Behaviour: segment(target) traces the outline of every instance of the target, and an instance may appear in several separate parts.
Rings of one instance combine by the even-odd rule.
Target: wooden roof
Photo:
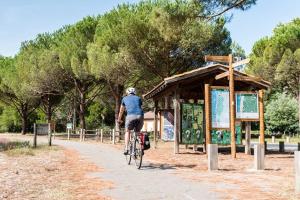
[[[180,74],[165,78],[164,80],[147,93],[142,96],[146,99],[147,99],[151,98],[166,90],[172,86],[176,85],[177,83],[181,83],[190,80],[190,79],[199,77],[199,79],[210,76],[215,79],[215,74],[220,74],[224,72],[228,72],[229,71],[229,67],[225,65],[219,64],[214,64],[204,67],[203,67],[196,69]],[[234,70],[234,76],[240,79],[239,81],[241,81],[254,86],[259,89],[267,89],[270,87],[270,83],[268,82],[253,76]]]

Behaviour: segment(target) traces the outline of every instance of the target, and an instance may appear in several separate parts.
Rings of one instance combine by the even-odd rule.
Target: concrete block
[[[265,152],[265,148],[263,144],[256,144],[254,147],[254,169],[257,170],[264,170],[264,166]]]
[[[295,151],[294,154],[295,171],[295,192],[298,194],[300,194],[300,151]]]
[[[207,150],[208,156],[208,170],[210,171],[214,170],[218,170],[218,145],[216,144],[208,144]]]

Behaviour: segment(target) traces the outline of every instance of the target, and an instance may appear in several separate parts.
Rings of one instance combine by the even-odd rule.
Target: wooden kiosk
[[[209,60],[220,61],[230,65],[214,64],[193,70],[166,78],[159,84],[143,96],[146,99],[153,99],[155,118],[157,119],[158,113],[165,108],[171,109],[174,113],[174,154],[179,153],[179,144],[202,144],[205,146],[212,143],[227,145],[231,145],[231,152],[233,157],[236,158],[236,144],[241,144],[241,126],[239,125],[242,121],[246,122],[246,149],[250,150],[250,139],[251,121],[260,121],[260,143],[264,145],[264,123],[263,90],[270,88],[270,83],[260,79],[235,70],[232,68],[238,64],[232,63],[232,55],[227,56],[205,57]],[[158,125],[154,123],[154,148],[156,144]],[[236,106],[236,100],[238,105]]]

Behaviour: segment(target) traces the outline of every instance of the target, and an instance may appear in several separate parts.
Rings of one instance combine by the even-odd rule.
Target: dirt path
[[[143,200],[150,199],[148,200],[159,199],[188,200],[199,199],[219,199],[216,193],[210,192],[212,187],[215,188],[215,185],[213,185],[199,181],[190,181],[181,177],[176,175],[176,169],[171,166],[157,165],[146,162],[142,163],[144,167],[140,170],[138,170],[132,165],[130,166],[126,165],[124,157],[120,151],[108,145],[91,144],[58,140],[57,139],[54,143],[65,147],[69,149],[73,149],[80,153],[84,158],[94,163],[104,169],[104,172],[91,174],[92,176],[101,178],[101,180],[113,182],[114,186],[113,188],[100,191],[106,196],[110,196],[114,199],[127,200],[136,199]]]
[[[181,149],[181,154],[173,155],[173,145],[169,143],[160,143],[159,148],[146,151],[145,159],[142,170],[137,170],[134,165],[128,166],[122,153],[122,145],[110,145],[92,141],[84,142],[76,142],[56,139],[53,143],[64,147],[77,153],[79,157],[103,169],[101,172],[93,173],[89,175],[104,182],[109,182],[113,183],[113,187],[102,190],[96,186],[94,188],[100,195],[113,198],[117,200],[136,199],[176,199],[190,200],[197,199],[241,199],[250,200],[255,199],[292,200],[300,198],[295,196],[294,191],[293,157],[290,153],[284,154],[275,154],[269,153],[266,157],[266,170],[262,171],[253,171],[253,156],[238,153],[236,159],[232,159],[230,154],[223,153],[219,153],[219,171],[207,172],[207,159],[206,155],[200,152],[195,152],[191,149]],[[42,138],[38,139],[41,143]]]

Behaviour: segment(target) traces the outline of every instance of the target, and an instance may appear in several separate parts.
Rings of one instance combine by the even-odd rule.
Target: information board
[[[258,97],[257,93],[248,93],[238,92],[240,93],[236,93],[236,118],[239,119],[253,119],[257,120],[259,119],[258,104]]]
[[[211,92],[211,108],[212,124],[212,128],[230,128],[230,121],[229,98],[229,89],[212,89]]]
[[[66,129],[72,129],[72,125],[74,124],[70,123],[67,123],[66,127],[68,128]]]
[[[181,106],[181,143],[184,144],[203,144],[204,133],[203,122],[203,105],[201,104],[186,103],[182,103]]]
[[[215,144],[227,145],[231,143],[231,132],[228,130],[212,130],[211,133],[212,143]],[[236,144],[241,144],[242,140],[241,126],[241,122],[236,122],[235,127],[236,134],[235,135],[236,140]]]
[[[163,114],[163,129],[162,140],[167,141],[174,141],[174,114],[172,112],[168,111],[164,111]]]

